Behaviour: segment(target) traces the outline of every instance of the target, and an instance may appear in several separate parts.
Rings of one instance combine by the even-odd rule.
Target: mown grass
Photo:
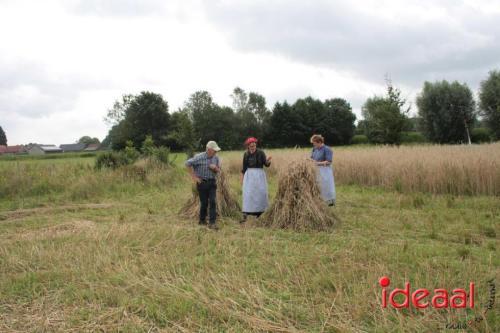
[[[380,187],[337,186],[338,204],[334,211],[343,221],[330,232],[297,232],[259,228],[250,223],[243,228],[231,219],[222,219],[219,233],[198,227],[194,221],[180,219],[176,213],[191,194],[189,180],[181,166],[183,158],[180,154],[175,168],[153,170],[137,179],[124,171],[94,171],[91,160],[36,164],[30,169],[10,161],[0,165],[3,171],[29,170],[31,182],[15,193],[10,186],[0,185],[9,192],[0,199],[0,331],[52,332],[57,331],[120,331],[124,332],[169,331],[192,332],[248,331],[369,332],[431,332],[444,330],[447,323],[464,321],[480,314],[488,297],[487,281],[494,277],[499,282],[500,197],[496,196],[445,195],[387,190]],[[410,281],[413,288],[466,288],[470,280],[476,282],[476,301],[478,305],[475,310],[397,310],[381,308],[378,278],[383,275],[391,277],[391,287],[402,287],[405,281]],[[484,321],[469,331],[498,332],[500,312],[497,304]],[[236,169],[231,175],[231,184],[236,193],[240,193],[235,161],[241,153],[225,153],[222,157],[227,167]],[[47,192],[33,190],[37,173],[59,176],[47,188]],[[274,193],[276,185],[275,171],[270,170],[270,193]],[[79,183],[89,194],[83,196],[74,182]],[[276,164],[283,158],[275,150]],[[96,178],[88,183],[81,179]]]

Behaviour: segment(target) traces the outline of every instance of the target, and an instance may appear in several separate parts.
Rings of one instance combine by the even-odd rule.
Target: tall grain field
[[[471,195],[500,195],[500,143],[479,145],[462,145],[452,146],[448,145],[408,146],[394,147],[388,146],[372,147],[334,147],[334,172],[336,184],[371,186],[408,193],[413,192],[422,192],[436,194]],[[273,164],[268,173],[275,174],[293,160],[308,158],[311,150],[303,149],[287,149],[285,150],[266,150],[267,154],[273,156]],[[241,167],[240,154],[229,153],[226,158],[231,171],[237,173]]]

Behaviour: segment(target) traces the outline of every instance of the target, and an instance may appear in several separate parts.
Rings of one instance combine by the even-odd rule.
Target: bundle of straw
[[[263,226],[288,229],[293,229],[298,231],[315,230],[325,230],[333,226],[336,221],[336,217],[329,209],[322,199],[317,181],[316,167],[309,161],[299,161],[293,163],[285,170],[281,172],[278,184],[278,190],[275,201],[264,215],[258,219],[258,223]]]
[[[241,208],[230,189],[228,178],[225,171],[222,168],[217,177],[217,189],[216,194],[217,212],[218,216],[225,217],[236,217],[241,214]],[[193,219],[199,217],[200,205],[198,194],[196,186],[192,186],[192,197],[184,204],[179,213],[182,217]]]

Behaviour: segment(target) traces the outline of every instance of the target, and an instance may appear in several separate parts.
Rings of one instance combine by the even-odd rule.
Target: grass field
[[[0,332],[116,331],[125,332],[240,332],[263,331],[292,332],[445,332],[447,324],[462,323],[482,314],[490,294],[488,280],[500,281],[500,144],[469,147],[340,148],[335,150],[335,159],[338,205],[333,210],[342,222],[329,232],[297,232],[256,227],[252,221],[242,228],[235,220],[223,219],[218,232],[198,227],[196,222],[178,218],[178,210],[191,194],[189,178],[182,166],[185,155],[177,155],[174,167],[156,169],[138,174],[132,169],[95,171],[93,157],[46,160],[0,160]],[[413,289],[466,288],[472,280],[476,285],[476,309],[382,309],[379,278],[385,274],[391,278],[391,287],[403,287],[405,281],[410,281]],[[278,150],[267,152],[275,159],[269,172],[270,194],[274,195],[280,170],[290,158],[306,158],[309,150]],[[471,332],[498,332],[500,328],[500,308],[498,301],[480,322],[468,327]],[[223,164],[230,172],[232,190],[241,197],[238,175],[241,152],[222,153]]]

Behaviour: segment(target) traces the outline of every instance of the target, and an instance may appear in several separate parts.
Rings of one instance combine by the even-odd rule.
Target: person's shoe
[[[247,215],[245,214],[243,214],[243,216],[241,220],[239,221],[241,225],[242,224],[245,223],[247,220]]]
[[[330,200],[328,203],[328,206],[333,207],[331,206],[335,206],[335,201],[334,200]]]
[[[203,226],[207,224],[207,222],[202,220],[200,220],[199,223],[200,226]]]
[[[208,228],[214,230],[219,230],[219,228],[217,224],[215,223],[209,223]]]

